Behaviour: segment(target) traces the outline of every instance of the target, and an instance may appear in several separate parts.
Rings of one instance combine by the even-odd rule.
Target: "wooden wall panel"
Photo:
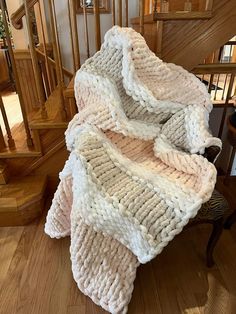
[[[40,107],[38,101],[34,75],[33,70],[32,63],[29,51],[25,50],[17,50],[14,52],[16,63],[17,69],[23,96],[24,104],[25,104],[26,112],[29,113]]]

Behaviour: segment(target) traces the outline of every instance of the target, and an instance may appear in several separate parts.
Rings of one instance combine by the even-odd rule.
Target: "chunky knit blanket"
[[[47,217],[45,232],[55,239],[71,235],[71,244],[70,248],[73,276],[80,290],[97,304],[112,313],[126,313],[132,292],[137,266],[154,258],[183,228],[197,213],[202,204],[210,198],[216,181],[216,168],[202,156],[207,146],[221,146],[220,140],[211,136],[208,127],[208,119],[212,106],[209,96],[204,85],[194,76],[179,66],[165,63],[154,55],[147,46],[142,36],[131,29],[116,27],[108,31],[100,51],[87,61],[76,74],[75,83],[75,94],[79,113],[75,115],[66,132],[66,143],[71,154],[60,175],[60,182]]]

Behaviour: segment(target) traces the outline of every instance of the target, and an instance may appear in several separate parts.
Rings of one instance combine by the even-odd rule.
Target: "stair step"
[[[26,137],[24,126],[24,125],[25,124],[21,123],[20,124],[13,126],[11,130],[12,136],[15,142],[15,146],[17,146],[13,149],[8,148],[10,147],[2,148],[0,151],[0,159],[5,158],[27,157],[35,157],[40,156],[42,155],[40,151],[38,151],[33,147],[29,147],[27,146]],[[7,144],[7,138],[5,135],[5,141]]]
[[[9,178],[9,173],[7,165],[5,162],[1,161],[0,164],[0,185],[5,184],[8,182]]]
[[[154,21],[163,20],[192,20],[201,19],[199,20],[210,19],[212,16],[212,12],[210,11],[194,11],[190,12],[180,11],[175,11],[177,12],[161,13],[155,13],[153,17]]]
[[[0,185],[0,226],[14,226],[25,225],[29,223],[34,219],[40,216],[43,210],[45,197],[46,185],[47,180],[45,176],[27,176],[25,177],[20,177],[10,178],[9,182],[5,185]]]
[[[56,88],[45,102],[45,105],[48,117],[46,119],[42,119],[40,110],[33,112],[29,115],[29,125],[31,129],[54,129],[61,128],[66,129],[68,125],[68,121],[63,121],[60,105],[60,92],[58,88]]]
[[[202,20],[206,19],[207,20],[211,18],[212,16],[212,12],[210,11],[199,11],[193,12],[195,11],[190,12],[180,11],[176,11],[178,12],[161,13],[157,13],[149,14],[144,16],[144,23],[146,24],[150,24],[154,22],[155,21],[176,20]],[[140,21],[140,17],[133,17],[135,18],[131,18],[131,24],[134,25],[138,24],[139,26]]]

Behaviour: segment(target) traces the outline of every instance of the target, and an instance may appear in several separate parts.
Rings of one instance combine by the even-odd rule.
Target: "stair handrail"
[[[14,28],[18,29],[18,30],[23,28],[22,18],[25,16],[25,8],[23,3],[11,16],[11,18],[10,16],[11,22]],[[34,7],[34,5],[40,0],[27,0],[28,9],[30,9]]]

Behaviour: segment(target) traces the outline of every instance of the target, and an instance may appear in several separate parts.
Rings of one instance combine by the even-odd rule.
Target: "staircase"
[[[144,36],[150,48],[161,58],[167,62],[172,62],[182,66],[188,70],[191,70],[199,64],[209,55],[230,40],[236,33],[236,1],[232,0],[214,0],[210,6],[206,7],[206,11],[194,12],[186,12],[154,13],[144,16]],[[132,26],[139,32],[139,18],[130,19]]]
[[[68,155],[65,146],[64,133],[68,123],[61,118],[61,108],[58,106],[60,102],[58,89],[55,89],[45,103],[46,111],[47,109],[48,119],[41,119],[40,109],[28,115],[29,128],[33,138],[34,146],[28,147],[24,135],[24,127],[23,123],[11,129],[12,138],[14,138],[15,144],[15,148],[4,147],[0,151],[0,226],[15,225],[24,225],[30,222],[41,214],[44,207],[44,202],[47,196],[54,192],[58,182],[58,173],[61,170]],[[4,137],[5,143],[8,137]]]
[[[12,25],[18,29],[23,27],[22,18],[26,17],[29,39],[30,62],[28,71],[33,73],[32,82],[32,93],[35,100],[34,106],[27,102],[27,91],[23,88],[30,82],[25,81],[21,72],[22,64],[18,66],[12,51],[11,61],[15,69],[14,74],[21,105],[24,121],[19,125],[12,128],[4,138],[0,133],[0,226],[15,225],[23,225],[30,222],[42,213],[46,197],[55,191],[58,181],[58,174],[61,170],[68,155],[65,145],[64,133],[70,120],[77,111],[74,96],[74,74],[80,66],[80,43],[85,42],[87,57],[94,53],[89,45],[89,35],[94,36],[96,51],[101,47],[101,34],[99,6],[99,1],[94,0],[94,31],[89,33],[88,24],[87,9],[83,8],[81,17],[84,22],[84,37],[79,37],[77,31],[76,0],[68,0],[69,11],[67,13],[69,20],[73,62],[73,74],[63,67],[55,11],[54,0],[49,0],[49,15],[51,35],[51,44],[47,43],[43,34],[44,30],[41,27],[41,38],[40,47],[35,45],[31,28],[30,10],[40,10],[38,0],[24,0],[24,4],[19,7],[12,17]],[[160,57],[166,61],[179,64],[201,76],[210,71],[211,79],[208,87],[210,91],[219,66],[209,69],[198,67],[204,58],[221,46],[236,34],[236,1],[217,0],[211,1],[199,0],[199,10],[191,12],[173,12],[165,13],[161,12],[161,4],[157,1],[140,1],[140,16],[130,19],[128,12],[128,1],[126,0],[124,8],[121,1],[113,1],[112,14],[114,24],[127,26],[129,21],[135,29],[143,34],[150,48]],[[229,107],[234,84],[221,105]],[[229,66],[223,69],[228,76],[236,71]],[[173,0],[172,7],[176,9],[182,0]],[[0,0],[1,6],[5,11],[4,0]],[[195,0],[192,7],[197,8],[197,0]],[[125,14],[125,20],[123,20],[122,9]],[[43,23],[41,13],[39,22]]]

